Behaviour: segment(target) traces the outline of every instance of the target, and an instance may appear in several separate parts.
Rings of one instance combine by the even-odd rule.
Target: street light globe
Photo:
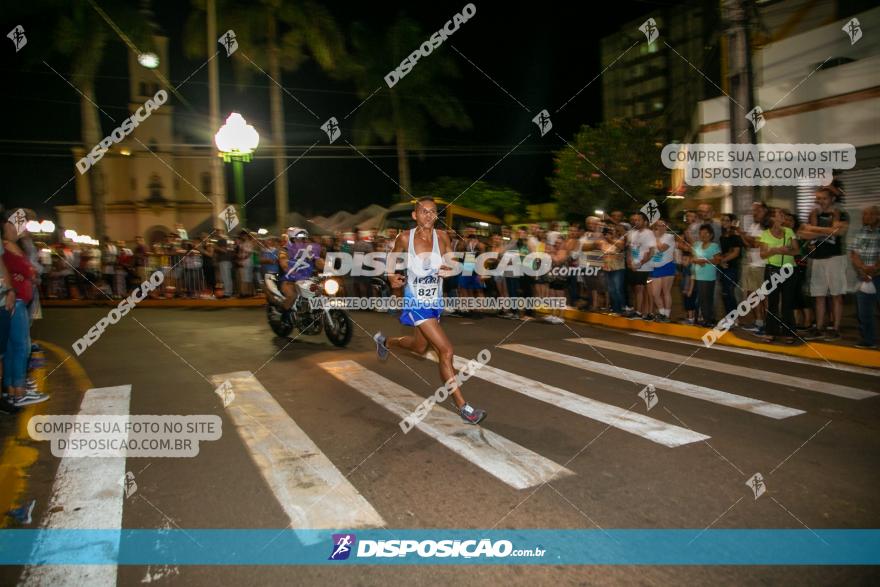
[[[78,237],[78,233],[74,230],[70,229],[66,229],[64,233],[64,237],[68,239],[74,240]]]
[[[159,63],[159,58],[155,53],[149,52],[138,54],[138,60],[139,64],[145,67],[150,69],[154,69],[158,67]]]
[[[268,234],[268,230],[264,228],[259,228],[257,232],[258,232],[259,235],[263,235]]]
[[[55,225],[51,220],[46,220],[40,223],[41,231],[47,233],[51,233],[55,231]]]
[[[244,118],[238,113],[233,112],[227,119],[225,124],[218,131],[215,136],[215,143],[220,152],[225,153],[247,154],[255,150],[259,143],[259,135],[253,126],[247,124]]]
[[[32,220],[27,222],[25,226],[27,231],[33,233],[40,232],[40,223],[34,220]]]

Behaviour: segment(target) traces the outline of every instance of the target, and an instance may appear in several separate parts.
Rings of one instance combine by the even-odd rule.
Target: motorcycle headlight
[[[335,295],[339,290],[339,283],[332,279],[328,279],[323,285],[325,293],[328,295]]]

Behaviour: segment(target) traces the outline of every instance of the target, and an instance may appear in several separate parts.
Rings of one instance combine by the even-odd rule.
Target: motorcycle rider
[[[282,306],[284,310],[289,310],[294,304],[298,296],[298,289],[297,282],[309,279],[314,273],[316,268],[322,271],[324,266],[321,245],[310,240],[308,231],[302,228],[291,227],[286,230],[288,241],[279,252],[279,265],[281,269],[278,280],[285,300]]]

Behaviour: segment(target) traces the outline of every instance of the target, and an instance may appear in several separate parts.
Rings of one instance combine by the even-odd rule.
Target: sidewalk
[[[158,299],[148,298],[138,303],[136,307],[175,308],[226,308],[259,307],[265,305],[265,297],[262,295],[245,299],[236,297],[219,299],[194,299],[184,298]],[[62,307],[68,308],[79,307],[116,307],[122,300],[112,300],[107,298],[90,300],[46,299],[41,298],[40,302],[43,308]]]
[[[880,351],[865,350],[843,345],[817,341],[808,341],[804,344],[790,345],[764,343],[739,331],[730,331],[718,338],[716,344],[787,355],[820,361],[828,361],[880,369]],[[708,330],[703,327],[672,323],[661,323],[639,319],[635,320],[594,312],[566,309],[564,313],[564,319],[615,328],[683,338],[702,342],[702,337]]]

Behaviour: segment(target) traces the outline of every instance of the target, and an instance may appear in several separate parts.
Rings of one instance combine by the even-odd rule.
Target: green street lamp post
[[[247,124],[244,118],[238,113],[232,112],[215,136],[215,143],[224,161],[232,164],[236,201],[239,207],[240,222],[242,227],[246,227],[246,223],[243,164],[252,160],[252,155],[259,143],[259,135],[253,126]]]

